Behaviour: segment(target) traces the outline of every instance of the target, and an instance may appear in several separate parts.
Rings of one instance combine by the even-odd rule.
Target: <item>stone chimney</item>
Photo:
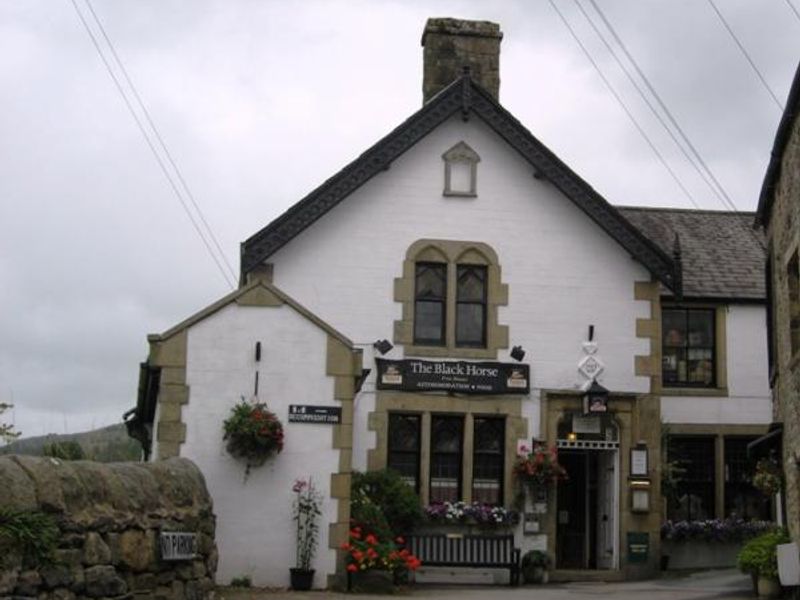
[[[423,103],[427,102],[440,91],[462,75],[464,66],[469,66],[472,78],[484,88],[497,100],[499,95],[499,61],[500,43],[503,35],[498,24],[487,21],[474,21],[449,18],[429,18],[422,37],[424,70],[423,77]]]

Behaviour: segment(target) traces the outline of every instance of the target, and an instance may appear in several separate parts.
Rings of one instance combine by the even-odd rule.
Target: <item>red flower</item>
[[[396,543],[401,545],[405,544],[404,538],[402,537],[397,537],[395,541],[396,541]]]
[[[352,572],[350,573],[356,572],[358,571],[358,567],[354,564],[348,564],[346,568],[348,572]]]
[[[370,544],[371,545],[376,545],[378,541],[376,537],[372,534],[368,534],[365,539],[366,543]]]

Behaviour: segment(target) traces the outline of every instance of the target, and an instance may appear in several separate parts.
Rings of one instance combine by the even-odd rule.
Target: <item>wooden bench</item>
[[[520,564],[520,549],[514,547],[514,535],[495,536],[491,535],[457,534],[417,534],[406,537],[406,546],[410,552],[422,561],[422,566],[467,567],[478,568],[506,568],[510,570],[510,585],[515,586],[519,584]]]

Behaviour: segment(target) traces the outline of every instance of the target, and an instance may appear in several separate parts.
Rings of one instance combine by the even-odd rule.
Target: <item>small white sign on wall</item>
[[[547,534],[540,534],[538,535],[534,535],[530,537],[530,550],[539,550],[545,552],[547,551]]]

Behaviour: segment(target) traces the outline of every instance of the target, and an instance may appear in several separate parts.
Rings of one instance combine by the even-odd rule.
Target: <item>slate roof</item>
[[[373,177],[391,167],[391,163],[444,121],[459,113],[464,120],[476,117],[481,119],[513,148],[531,165],[533,174],[550,182],[626,250],[668,288],[679,288],[675,264],[669,251],[665,251],[635,228],[608,202],[529,132],[525,127],[474,81],[467,70],[464,75],[442,90],[399,126],[261,230],[241,244],[241,275],[243,282],[247,274]]]
[[[766,296],[764,271],[765,257],[763,232],[753,228],[754,213],[642,207],[617,207],[620,212],[645,235],[655,242],[666,252],[672,252],[676,232],[679,236],[683,271],[683,298],[702,299],[718,299],[748,301],[764,301]]]

